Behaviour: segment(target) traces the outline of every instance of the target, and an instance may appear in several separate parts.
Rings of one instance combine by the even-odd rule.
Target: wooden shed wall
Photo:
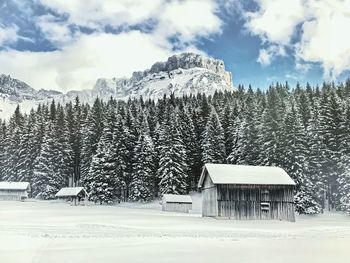
[[[192,211],[192,203],[174,203],[164,202],[162,205],[162,209],[163,211],[174,212],[181,212],[188,213],[191,209]]]
[[[211,179],[207,174],[206,176],[203,183],[202,190],[202,216],[212,217],[216,217],[218,214],[217,190],[217,186],[213,184],[213,183]]]
[[[13,201],[17,201],[28,198],[28,194],[27,191],[23,190],[0,190],[0,200]]]
[[[293,192],[294,186],[259,185],[217,185],[217,195],[218,211],[217,216],[222,217],[226,217],[234,219],[277,219],[282,220],[295,221]],[[270,207],[267,209],[262,209],[262,205]]]

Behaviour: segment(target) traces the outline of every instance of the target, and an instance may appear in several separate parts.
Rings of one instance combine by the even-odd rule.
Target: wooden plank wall
[[[181,212],[188,213],[191,209],[192,211],[192,204],[190,203],[165,203],[165,201],[162,205],[162,209],[163,211],[174,212]]]
[[[21,200],[21,196],[19,195],[0,195],[0,201],[19,201]]]
[[[228,218],[245,220],[250,219],[273,219],[295,221],[293,191],[293,186],[280,186],[268,185],[264,186],[254,185],[217,185],[218,215],[220,217],[228,217]],[[269,205],[269,210],[265,211],[261,209],[261,203]],[[268,190],[268,195],[263,193]]]
[[[26,191],[22,190],[0,190],[0,200],[12,201],[16,201],[21,200],[21,197],[26,198],[28,197],[28,195]]]
[[[211,217],[215,217],[219,214],[217,209],[218,205],[217,196],[217,189],[216,185],[214,185],[211,179],[207,174],[204,180],[202,188],[202,216]]]

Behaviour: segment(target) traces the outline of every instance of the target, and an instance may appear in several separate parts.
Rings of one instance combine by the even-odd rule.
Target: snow
[[[0,261],[8,263],[83,263],[104,262],[132,263],[199,262],[208,263],[219,261],[225,263],[237,262],[284,263],[306,262],[311,263],[344,263],[349,261],[350,227],[350,217],[340,214],[331,213],[317,216],[299,216],[296,223],[277,221],[241,221],[219,220],[211,218],[203,218],[198,214],[185,214],[161,211],[160,205],[156,202],[144,205],[139,203],[134,204],[126,203],[116,206],[71,206],[66,203],[45,201],[0,202]],[[200,200],[197,195],[193,200],[195,207]]]
[[[231,91],[233,86],[225,81],[225,75],[214,72],[208,69],[197,67],[192,68],[186,69],[181,68],[170,71],[151,73],[143,72],[145,76],[140,79],[136,79],[132,78],[128,79],[123,78],[119,79],[99,79],[94,87],[93,91],[101,98],[109,98],[111,95],[120,99],[126,100],[130,97],[137,98],[141,96],[145,99],[159,100],[158,99],[163,97],[165,93],[169,97],[172,93],[176,96],[180,96],[200,93],[204,93],[207,95],[211,95],[215,93],[215,91]]]
[[[0,182],[0,190],[27,190],[29,187],[29,183],[27,182]]]
[[[53,100],[51,98],[36,100],[37,99],[24,100],[20,102],[14,101],[13,101],[9,98],[5,97],[3,98],[2,99],[0,95],[0,119],[7,120],[12,116],[17,106],[19,106],[22,113],[29,113],[31,109],[35,108],[36,107],[40,104],[44,104],[49,103]],[[55,101],[59,101],[63,99],[59,96],[58,95],[56,99],[55,97]]]
[[[77,196],[80,192],[84,190],[84,188],[82,187],[65,187],[67,188],[63,188],[59,190],[60,191],[56,193],[56,197],[73,196]]]
[[[182,195],[168,194],[164,194],[163,197],[163,201],[167,202],[168,203],[192,203],[192,199],[191,196],[187,195]]]
[[[208,172],[214,184],[240,184],[277,185],[295,185],[295,183],[285,171],[281,168],[276,167],[260,166],[237,165],[225,164],[205,164],[205,168]],[[202,184],[205,176],[204,169],[199,182],[199,188]]]
[[[163,97],[165,93],[168,97],[172,94],[179,96],[201,93],[208,95],[214,94],[216,90],[223,91],[230,91],[233,89],[231,73],[225,70],[223,61],[192,53],[183,53],[169,58],[167,62],[158,62],[153,65],[150,70],[139,72],[134,72],[132,78],[116,78],[110,79],[102,78],[97,80],[94,87],[91,89],[79,91],[70,91],[66,94],[50,90],[42,90],[38,91],[19,80],[11,78],[10,76],[0,75],[0,119],[9,119],[18,104],[23,113],[29,113],[32,108],[42,104],[49,103],[54,99],[56,103],[64,104],[75,99],[78,95],[81,102],[88,103],[93,103],[96,97],[108,100],[111,96],[121,100],[127,100],[131,97],[157,100]],[[16,96],[10,95],[13,91],[16,91]]]

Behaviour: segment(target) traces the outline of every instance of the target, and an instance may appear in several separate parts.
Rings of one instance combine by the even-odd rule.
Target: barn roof
[[[267,166],[252,166],[242,165],[220,164],[205,164],[204,168],[201,175],[198,186],[201,187],[204,181],[207,171],[210,177],[214,184],[243,184],[266,185],[295,185],[295,183],[290,177],[282,168]]]
[[[30,184],[27,182],[0,182],[0,190],[27,190],[29,188]]]
[[[192,199],[191,196],[187,195],[182,195],[168,194],[164,194],[163,196],[163,200],[168,203],[192,203]]]
[[[58,197],[68,197],[77,196],[80,192],[84,190],[84,188],[82,187],[67,187],[59,190],[59,192],[57,192],[55,196]]]

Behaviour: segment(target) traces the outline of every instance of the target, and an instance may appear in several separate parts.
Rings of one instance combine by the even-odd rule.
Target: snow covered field
[[[159,204],[141,205],[124,204],[117,206],[82,206],[74,207],[64,203],[26,201],[28,202],[0,202],[0,262],[13,263],[88,263],[92,262],[105,263],[113,262],[117,263],[130,262],[135,263],[200,262],[223,262],[296,263],[327,263],[350,262],[350,218],[340,214],[327,214],[313,217],[299,216],[296,223],[273,221],[232,221],[203,218],[198,214],[180,214],[160,211]]]

